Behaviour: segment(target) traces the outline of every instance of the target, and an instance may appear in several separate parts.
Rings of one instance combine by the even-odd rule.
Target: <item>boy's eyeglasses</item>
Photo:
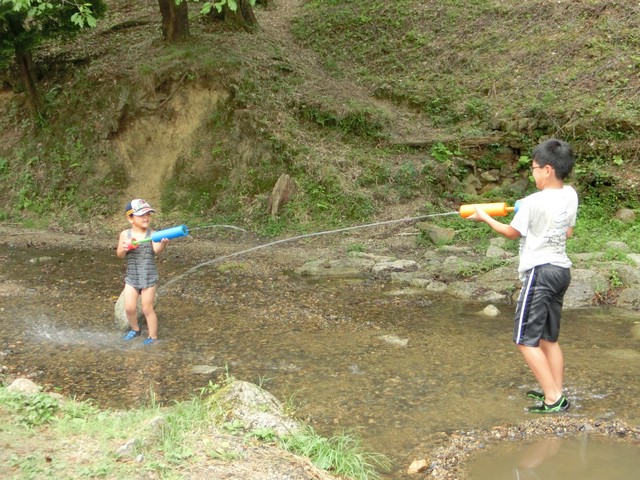
[[[546,166],[533,166],[532,165],[531,170],[534,170],[539,168],[543,168]]]

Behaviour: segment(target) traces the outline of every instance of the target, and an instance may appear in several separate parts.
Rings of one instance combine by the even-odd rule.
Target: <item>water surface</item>
[[[125,264],[110,252],[39,251],[1,247],[0,256],[4,261],[0,294],[0,345],[5,353],[2,362],[12,375],[28,375],[38,383],[82,399],[90,398],[107,407],[130,408],[149,401],[152,395],[161,402],[187,399],[211,381],[221,381],[227,374],[260,384],[283,401],[297,405],[297,414],[325,435],[356,430],[368,449],[384,453],[396,461],[396,475],[428,451],[437,432],[521,422],[531,418],[525,408],[532,404],[524,392],[538,386],[511,341],[513,307],[500,305],[501,314],[494,319],[479,314],[485,304],[464,302],[367,279],[315,281],[284,273],[272,277],[252,274],[251,259],[237,259],[232,264],[208,266],[175,282],[158,299],[160,343],[144,348],[141,341],[124,342],[113,321],[114,302],[121,290]],[[566,359],[566,388],[572,407],[568,415],[618,417],[632,424],[640,424],[640,346],[630,333],[637,316],[616,310],[569,311],[564,313],[561,339]],[[170,279],[193,267],[181,256],[168,256],[158,264],[162,280]],[[7,285],[17,285],[21,295],[9,295]]]

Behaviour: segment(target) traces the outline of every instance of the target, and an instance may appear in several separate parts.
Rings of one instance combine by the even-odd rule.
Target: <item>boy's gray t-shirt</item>
[[[578,197],[576,192],[572,187],[564,185],[562,189],[545,189],[528,196],[521,203],[510,225],[521,233],[518,272],[521,280],[525,279],[525,273],[532,268],[539,265],[548,264],[569,268],[572,264],[566,253],[566,235],[569,228],[575,226],[578,202]]]

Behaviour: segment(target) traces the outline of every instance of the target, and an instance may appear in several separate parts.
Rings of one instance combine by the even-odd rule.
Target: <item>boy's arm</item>
[[[490,216],[487,212],[480,208],[476,208],[476,212],[467,218],[472,220],[485,222],[490,227],[496,232],[512,240],[520,238],[521,236],[520,232],[508,224],[501,223],[494,218]]]
[[[120,233],[117,247],[116,252],[117,257],[122,258],[124,258],[128,249],[128,246],[131,242],[127,239],[126,230]]]
[[[153,250],[154,248],[154,253],[158,254],[162,252],[166,247],[170,240],[166,238],[162,238],[160,242],[152,242]]]

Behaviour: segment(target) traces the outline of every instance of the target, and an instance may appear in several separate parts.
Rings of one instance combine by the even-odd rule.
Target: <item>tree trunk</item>
[[[19,81],[26,95],[31,113],[34,119],[40,113],[42,106],[42,98],[39,91],[31,51],[27,43],[16,40],[25,38],[25,31],[22,18],[17,15],[13,15],[7,14],[5,19],[8,23],[9,29],[14,39],[14,46],[15,58],[18,69]]]
[[[230,9],[226,3],[222,8],[222,12],[218,15],[214,8],[214,18],[220,18],[232,25],[244,29],[245,31],[252,32],[260,28],[251,5],[248,0],[237,0],[237,8],[235,12]]]
[[[162,30],[165,41],[170,42],[178,41],[186,38],[190,35],[189,31],[188,10],[187,1],[184,0],[177,6],[175,0],[158,0],[159,5],[162,16]]]
[[[34,66],[31,53],[20,49],[16,48],[15,57],[18,68],[20,80],[26,94],[31,112],[34,118],[40,113],[42,106],[42,98],[38,89]]]

